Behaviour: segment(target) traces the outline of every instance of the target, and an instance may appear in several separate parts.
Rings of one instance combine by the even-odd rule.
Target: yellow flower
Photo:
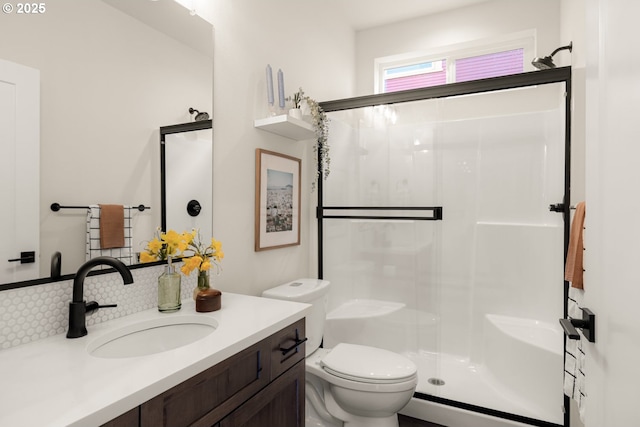
[[[170,256],[175,256],[187,249],[188,244],[185,240],[184,236],[172,230],[164,233],[158,228],[156,235],[147,245],[146,254],[141,255],[142,262],[149,262],[166,259]]]
[[[140,261],[143,263],[152,262],[157,261],[157,257],[151,253],[147,252],[148,251],[144,251],[140,253]]]
[[[196,228],[190,232],[184,232],[182,235],[182,240],[186,245],[186,249],[180,249],[184,252],[191,252],[192,257],[183,259],[184,264],[181,270],[185,275],[189,275],[193,270],[206,271],[210,270],[214,266],[219,267],[218,263],[224,255],[222,251],[222,243],[211,237],[211,242],[209,246],[205,246],[201,241],[198,230]]]
[[[184,232],[183,234],[183,238],[188,245],[192,244],[192,243],[195,238],[197,234],[197,230],[194,229],[190,232]]]
[[[162,247],[162,243],[158,238],[154,238],[153,240],[148,243],[148,248],[151,253],[158,253]]]
[[[201,257],[197,255],[194,256],[183,260],[184,263],[180,270],[186,275],[189,275],[194,269],[199,268],[202,262],[202,257]]]
[[[173,253],[178,247],[183,239],[183,236],[173,230],[169,230],[166,234],[160,236],[166,242],[169,250]]]

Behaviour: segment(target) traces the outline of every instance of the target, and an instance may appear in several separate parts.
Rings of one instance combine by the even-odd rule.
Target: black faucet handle
[[[98,302],[94,301],[90,301],[85,304],[86,310],[86,314],[91,314],[101,308],[110,308],[117,307],[117,304],[110,304],[100,305]]]

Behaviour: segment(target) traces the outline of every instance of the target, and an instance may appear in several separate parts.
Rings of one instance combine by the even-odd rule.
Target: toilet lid
[[[408,359],[398,354],[382,349],[366,346],[352,344],[340,343],[321,359],[321,366],[328,372],[339,377],[361,382],[374,383],[397,383],[415,376],[417,371],[416,365]]]

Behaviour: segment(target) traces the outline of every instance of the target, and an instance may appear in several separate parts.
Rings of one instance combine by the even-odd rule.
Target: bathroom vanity
[[[304,318],[269,337],[174,387],[102,426],[107,427],[212,426],[219,427],[262,426],[304,426],[304,364],[305,344],[297,337],[304,336]]]
[[[63,334],[0,352],[0,375],[3,379],[0,389],[0,425],[23,426],[101,426],[116,427],[205,426],[209,427],[256,426],[304,426],[304,393],[305,319],[310,305],[225,293],[222,310],[209,313],[196,313],[193,301],[187,301],[179,312],[170,314],[159,313],[156,308],[97,325],[88,325],[88,336],[76,339],[66,339]],[[108,342],[116,332],[129,330],[134,325],[168,321],[191,322],[195,315],[215,326],[215,330],[202,338],[174,349],[134,357],[98,356],[92,351],[98,342]]]

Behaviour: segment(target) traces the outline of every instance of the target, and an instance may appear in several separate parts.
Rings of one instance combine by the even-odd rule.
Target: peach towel
[[[570,237],[568,251],[565,268],[565,280],[570,281],[573,288],[583,289],[583,255],[584,249],[583,238],[583,234],[585,215],[585,202],[579,202],[576,207],[570,233]]]
[[[100,209],[100,248],[103,249],[119,248],[124,247],[124,205],[99,205]]]

